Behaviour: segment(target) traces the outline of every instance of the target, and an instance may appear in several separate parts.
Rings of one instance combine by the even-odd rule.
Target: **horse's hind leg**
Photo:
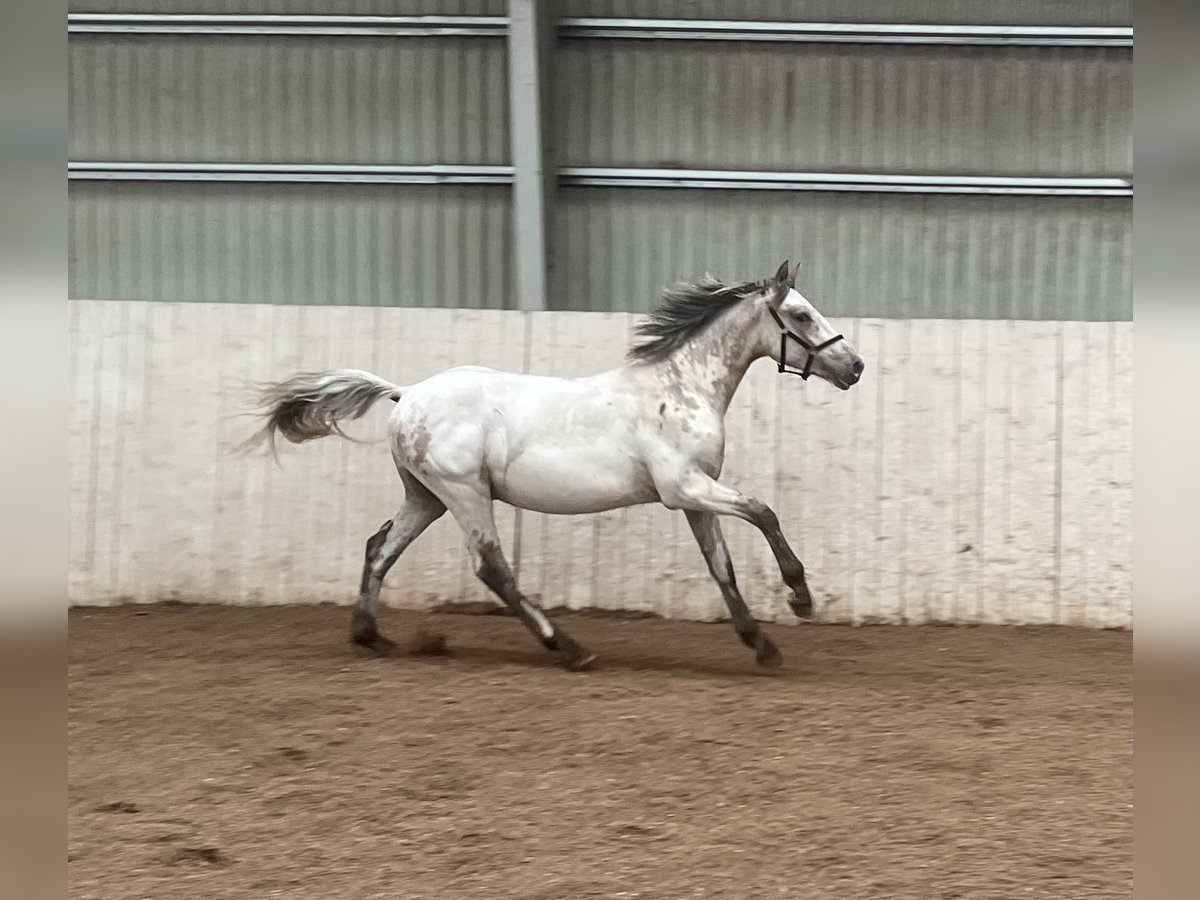
[[[577,643],[560,628],[554,626],[540,609],[532,603],[519,591],[514,576],[493,533],[472,533],[469,538],[471,553],[477,575],[524,623],[542,642],[547,648],[558,651],[562,654],[567,667],[576,670],[583,669],[593,661],[595,656]]]
[[[464,532],[476,575],[495,593],[546,647],[561,653],[568,668],[578,670],[584,668],[596,658],[566,634],[564,630],[553,625],[544,613],[520,592],[513,573],[503,554],[493,516],[491,498],[483,487],[447,486],[440,494]]]
[[[404,469],[400,471],[405,486],[406,498],[404,505],[395,518],[385,523],[367,542],[359,598],[352,617],[352,640],[356,643],[380,652],[387,652],[395,645],[379,633],[376,619],[382,582],[387,573],[410,543],[447,510],[443,503]]]
[[[737,586],[731,561],[716,514],[692,510],[686,510],[685,515],[708,565],[710,573],[719,586],[731,615],[732,623],[737,634],[746,645],[755,649],[757,662],[765,667],[778,667],[782,661],[781,653],[764,633],[752,616]]]

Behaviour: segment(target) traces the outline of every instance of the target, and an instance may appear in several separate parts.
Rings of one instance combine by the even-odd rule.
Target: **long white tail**
[[[260,392],[260,405],[267,424],[246,443],[252,446],[266,441],[273,455],[276,449],[275,438],[277,432],[293,443],[300,443],[334,434],[350,439],[339,427],[340,420],[361,418],[376,401],[384,397],[397,401],[401,395],[401,388],[370,373],[360,370],[344,369],[318,373],[300,373],[280,382],[266,385]]]

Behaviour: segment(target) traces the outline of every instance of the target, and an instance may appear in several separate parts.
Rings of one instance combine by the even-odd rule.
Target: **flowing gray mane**
[[[706,276],[698,282],[677,284],[665,290],[658,305],[636,329],[636,342],[627,353],[629,360],[640,362],[652,362],[666,358],[690,340],[701,333],[722,315],[749,294],[761,288],[764,282],[747,282],[739,284],[726,284]]]

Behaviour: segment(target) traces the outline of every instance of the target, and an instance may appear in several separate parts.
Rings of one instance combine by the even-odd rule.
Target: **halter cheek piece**
[[[778,373],[796,374],[807,381],[811,374],[812,367],[817,354],[844,339],[843,334],[838,334],[817,345],[810,344],[807,340],[790,330],[773,307],[768,306],[768,310],[781,330],[780,355],[778,366]],[[806,350],[806,358],[803,369],[787,368],[787,349],[789,339],[801,345]]]

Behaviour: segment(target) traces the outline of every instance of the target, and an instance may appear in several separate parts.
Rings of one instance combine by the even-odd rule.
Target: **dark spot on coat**
[[[423,423],[415,428],[412,437],[412,464],[419,465],[425,460],[431,437],[430,433]]]
[[[666,406],[665,402],[664,402],[660,404],[659,411],[660,416],[664,414],[665,412]]]

